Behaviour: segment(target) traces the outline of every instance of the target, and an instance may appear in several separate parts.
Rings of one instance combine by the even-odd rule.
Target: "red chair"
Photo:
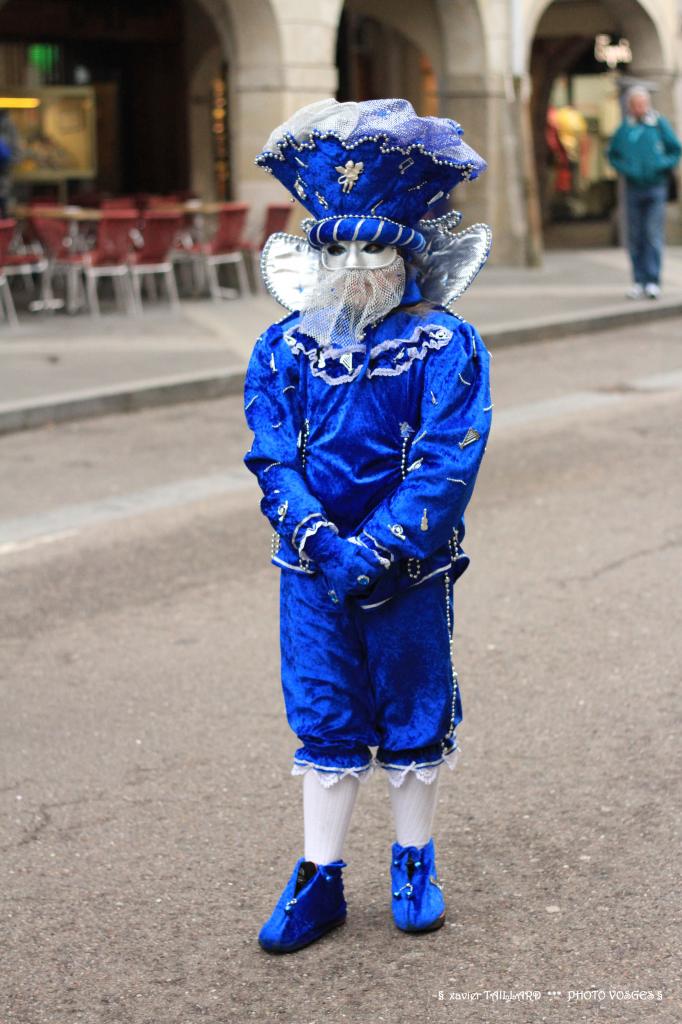
[[[34,275],[40,276],[42,298],[38,301],[31,301],[30,307],[33,312],[38,309],[47,308],[48,298],[46,291],[46,274],[48,267],[48,261],[44,253],[31,247],[21,245],[21,247],[7,255],[4,270],[5,275],[9,278],[21,278],[27,295],[31,297],[35,295]]]
[[[145,197],[144,208],[153,210],[162,209],[166,209],[170,207],[176,208],[182,205],[182,201],[178,195],[156,195],[152,194]]]
[[[263,249],[270,235],[286,230],[291,214],[292,207],[290,203],[285,204],[269,204],[266,209],[263,226],[260,238],[256,241],[245,241],[244,246],[245,250],[249,252],[253,280],[257,291],[262,289],[263,284],[260,272],[260,261]]]
[[[286,230],[291,215],[292,207],[289,203],[286,204],[270,204],[267,206],[261,238],[257,248],[262,251],[270,235],[278,232],[282,232]]]
[[[208,281],[210,293],[214,300],[236,297],[249,291],[248,277],[242,249],[244,245],[243,238],[244,229],[249,209],[249,203],[220,203],[217,212],[217,226],[214,236],[207,242],[195,244],[190,250],[192,258],[203,266]],[[239,290],[221,287],[218,276],[218,267],[225,264],[234,264],[237,274]]]
[[[105,209],[98,223],[95,243],[92,249],[82,252],[72,252],[60,259],[59,264],[67,270],[67,279],[83,275],[89,308],[94,317],[100,315],[97,285],[100,278],[111,277],[117,301],[123,304],[126,311],[133,314],[138,311],[130,271],[129,259],[133,245],[133,239],[138,230],[140,215],[136,209]]]
[[[32,207],[28,220],[30,229],[38,240],[47,258],[47,267],[43,276],[43,308],[48,309],[60,308],[63,303],[55,301],[52,284],[55,273],[66,273],[67,295],[67,309],[71,312],[78,308],[79,285],[78,274],[69,271],[65,266],[65,260],[72,253],[74,240],[69,220],[57,215],[61,208],[53,206],[49,207],[40,204]],[[52,209],[54,214],[48,215]]]
[[[5,272],[5,264],[16,229],[16,220],[9,218],[0,220],[0,293],[2,300],[2,304],[8,324],[16,327],[18,321],[10,288]]]
[[[46,307],[45,276],[48,266],[48,261],[44,250],[28,222],[23,221],[15,235],[11,247],[5,258],[4,272],[10,281],[14,278],[21,278],[26,293],[30,298],[29,308],[32,312]],[[42,297],[40,301],[32,300],[35,293],[35,276],[39,276],[41,281],[41,291]]]
[[[149,209],[142,215],[142,246],[129,257],[129,263],[133,286],[137,303],[141,306],[142,280],[146,282],[148,290],[155,289],[155,275],[162,275],[165,283],[168,300],[172,308],[179,309],[179,301],[171,257],[177,238],[182,228],[184,215],[162,209]]]
[[[135,197],[124,197],[111,197],[101,199],[99,205],[100,209],[105,210],[126,210],[135,209],[137,205]]]
[[[48,258],[53,261],[60,260],[71,252],[72,240],[70,233],[69,223],[66,219],[53,215],[45,215],[49,208],[37,207],[32,207],[29,217],[29,224],[47,254]],[[54,206],[55,213],[60,209]]]

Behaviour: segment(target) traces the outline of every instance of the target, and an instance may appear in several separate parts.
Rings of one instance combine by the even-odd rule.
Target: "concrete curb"
[[[126,382],[103,388],[52,394],[43,398],[13,403],[0,403],[0,435],[13,432],[82,419],[133,411],[171,404],[215,398],[241,393],[245,374],[243,370],[221,368],[204,373]]]
[[[518,321],[511,327],[491,324],[486,330],[480,330],[484,339],[491,349],[557,339],[573,335],[613,329],[628,325],[645,324],[655,320],[682,317],[682,301],[676,300],[643,300],[626,309],[595,309],[568,317],[563,314],[551,317]]]
[[[0,404],[0,435],[49,425],[173,404],[217,398],[242,393],[245,369],[219,368],[212,371],[146,380],[132,381],[97,389],[51,394],[43,398]],[[682,302],[657,301],[639,305],[629,309],[603,309],[568,317],[564,315],[521,321],[510,327],[492,325],[480,332],[492,350],[518,345],[563,338],[571,335],[618,328],[682,315]]]

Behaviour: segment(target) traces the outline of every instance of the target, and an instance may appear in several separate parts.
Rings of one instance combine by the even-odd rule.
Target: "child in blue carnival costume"
[[[462,704],[451,657],[454,582],[465,569],[463,513],[471,497],[491,424],[489,355],[475,328],[447,308],[472,280],[489,255],[490,231],[482,224],[456,234],[457,212],[430,220],[427,213],[461,181],[476,178],[486,164],[465,142],[455,120],[418,117],[407,100],[391,99],[351,104],[327,100],[305,107],[273,133],[258,159],[314,216],[303,223],[307,238],[283,234],[271,236],[261,264],[267,287],[292,314],[266,330],[255,346],[245,381],[245,411],[255,441],[244,460],[264,491],[261,507],[274,528],[272,560],[281,572],[281,653],[283,690],[288,722],[301,743],[294,755],[293,774],[303,774],[304,851],[258,939],[269,952],[290,952],[309,944],[346,919],[342,850],[358,788],[377,764],[386,771],[396,827],[391,863],[394,924],[408,933],[442,926],[446,907],[436,871],[432,831],[440,766],[454,763]]]

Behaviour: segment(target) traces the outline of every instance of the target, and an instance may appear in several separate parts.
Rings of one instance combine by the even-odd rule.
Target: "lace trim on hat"
[[[267,161],[271,159],[282,161],[286,159],[285,152],[288,148],[295,152],[311,151],[316,148],[317,140],[333,137],[348,152],[367,142],[380,142],[379,151],[383,153],[397,152],[407,157],[416,151],[430,158],[434,164],[451,167],[461,171],[463,180],[468,180],[476,169],[476,163],[471,160],[460,161],[437,156],[435,152],[420,143],[409,143],[405,146],[391,145],[387,134],[381,132],[369,133],[348,142],[337,132],[326,129],[319,130],[313,129],[308,134],[306,140],[297,140],[290,134],[283,135],[278,141],[276,147],[265,149],[255,158],[255,163],[271,173],[271,169],[267,167]],[[468,148],[468,144],[458,140],[458,144]]]

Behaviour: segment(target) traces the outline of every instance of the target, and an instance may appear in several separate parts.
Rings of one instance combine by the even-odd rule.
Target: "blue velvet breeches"
[[[288,723],[303,745],[294,754],[294,772],[312,766],[319,772],[363,774],[375,763],[369,747],[377,747],[376,763],[388,770],[424,769],[438,765],[456,748],[455,730],[462,718],[461,697],[452,667],[450,646],[453,617],[453,585],[448,574],[439,574],[401,593],[374,610],[367,611],[351,600],[339,605],[331,602],[325,578],[284,571],[281,575],[280,631],[283,691]]]

